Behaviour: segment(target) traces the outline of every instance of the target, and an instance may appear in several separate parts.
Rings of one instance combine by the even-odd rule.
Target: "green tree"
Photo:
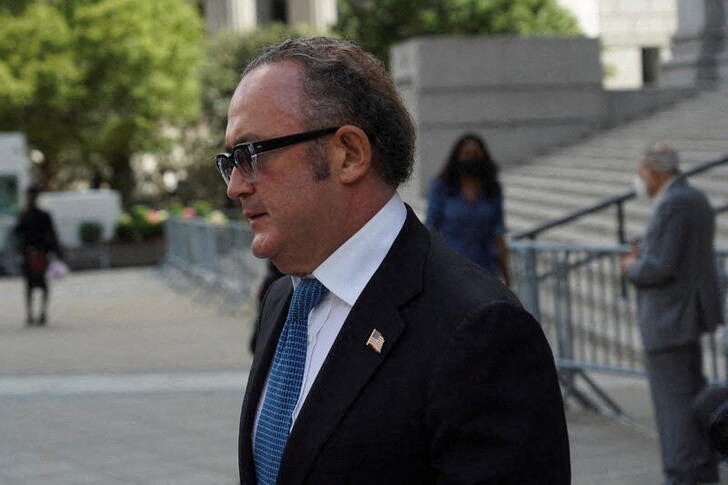
[[[194,4],[184,0],[36,0],[24,8],[0,13],[0,123],[0,129],[25,131],[31,145],[44,152],[43,183],[50,187],[57,185],[59,165],[102,168],[113,186],[129,201],[133,186],[130,157],[140,151],[165,149],[166,132],[198,117],[200,105],[198,68],[201,56],[202,23]]]
[[[181,0],[102,0],[77,9],[74,21],[77,33],[78,56],[86,62],[85,84],[94,95],[85,99],[85,121],[81,135],[83,144],[101,162],[109,163],[113,176],[112,181],[128,201],[133,181],[130,159],[135,152],[164,148],[163,128],[178,126],[196,118],[199,112],[199,62],[201,55],[202,30],[199,15],[188,1]]]
[[[0,0],[0,12],[5,11],[5,12],[16,13],[22,12],[31,2],[33,0]]]
[[[74,55],[74,35],[62,13],[55,8],[44,4],[32,4],[18,18],[8,13],[0,13],[0,63],[0,130],[16,130],[25,132],[31,145],[41,150],[45,156],[45,167],[54,171],[62,153],[73,147],[77,120],[77,106],[88,92],[83,83],[84,74]]]
[[[281,42],[286,39],[314,35],[315,32],[305,27],[291,27],[283,24],[275,23],[247,32],[239,32],[224,30],[211,36],[208,41],[202,67],[202,99],[203,115],[210,126],[219,136],[221,142],[227,119],[227,110],[230,99],[240,80],[242,72],[247,65],[264,47]]]
[[[579,31],[576,21],[568,11],[557,5],[556,0],[339,0],[339,17],[335,30],[343,36],[357,42],[387,63],[389,56],[389,48],[395,43],[415,36],[434,35],[445,35],[508,34],[534,36],[539,35],[577,35]]]

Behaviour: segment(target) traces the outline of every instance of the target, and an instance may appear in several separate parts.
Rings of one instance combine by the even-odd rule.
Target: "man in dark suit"
[[[230,104],[226,137],[227,152],[215,158],[230,197],[239,199],[254,234],[252,249],[255,256],[269,258],[286,275],[271,286],[262,305],[256,351],[242,407],[239,444],[240,479],[242,484],[324,484],[531,483],[554,485],[570,483],[569,447],[561,397],[552,354],[539,325],[501,283],[435,240],[396,194],[396,187],[409,177],[413,161],[414,127],[388,75],[377,60],[349,42],[325,38],[286,41],[265,51],[247,67]]]
[[[648,149],[638,162],[638,191],[655,200],[654,212],[641,245],[623,258],[623,272],[638,289],[638,320],[645,350],[645,361],[660,438],[665,484],[715,483],[719,479],[717,456],[710,449],[706,435],[693,418],[693,401],[706,384],[702,371],[700,334],[713,331],[722,320],[722,309],[714,251],[715,215],[705,195],[688,184],[687,180],[679,175],[678,155],[669,145],[658,143]]]

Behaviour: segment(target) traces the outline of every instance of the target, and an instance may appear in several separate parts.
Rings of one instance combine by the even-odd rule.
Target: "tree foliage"
[[[201,56],[202,22],[194,6],[185,0],[35,0],[13,9],[0,7],[0,107],[0,129],[24,131],[31,145],[44,153],[43,182],[50,187],[59,186],[58,174],[60,166],[81,165],[103,170],[112,184],[128,198],[133,186],[130,158],[135,152],[163,147],[165,130],[196,118],[200,108],[199,64]]]
[[[223,135],[227,118],[227,109],[231,97],[240,80],[242,72],[247,65],[263,48],[290,38],[297,38],[305,36],[315,35],[315,32],[304,27],[291,27],[283,24],[275,23],[247,32],[222,31],[210,37],[207,44],[202,70],[202,100],[203,114],[210,123],[211,127]]]
[[[576,21],[568,11],[557,5],[556,0],[339,0],[339,16],[336,29],[343,36],[357,42],[384,61],[388,61],[389,49],[393,44],[411,37],[440,34],[445,35],[504,35],[508,34],[533,36],[540,35],[577,35],[579,31]]]
[[[26,9],[23,15],[16,17],[6,14],[0,16],[0,24],[4,26],[0,31],[0,129],[25,131],[28,136],[30,143],[44,152],[47,160],[57,160],[59,155],[71,146],[73,135],[68,132],[74,128],[76,105],[89,93],[83,82],[83,70],[78,66],[74,52],[74,35],[62,13],[53,7],[41,4],[34,4]]]

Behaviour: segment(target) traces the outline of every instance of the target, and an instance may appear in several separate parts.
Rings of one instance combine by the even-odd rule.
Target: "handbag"
[[[46,277],[52,279],[60,279],[67,275],[70,271],[69,267],[62,261],[58,259],[54,259],[50,261],[46,270]]]

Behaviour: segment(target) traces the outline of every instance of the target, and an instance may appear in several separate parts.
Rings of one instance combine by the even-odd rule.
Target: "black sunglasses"
[[[322,129],[299,133],[260,141],[241,143],[234,146],[230,154],[225,153],[221,153],[215,156],[215,164],[222,177],[226,184],[229,184],[233,168],[237,168],[239,172],[245,176],[249,181],[254,181],[257,174],[257,156],[264,152],[273,150],[299,143],[312,140],[336,132],[340,127],[330,127]]]

